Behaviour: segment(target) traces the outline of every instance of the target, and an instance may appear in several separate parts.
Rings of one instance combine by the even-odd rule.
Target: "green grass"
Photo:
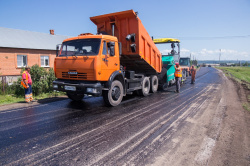
[[[245,110],[250,111],[250,104],[248,103],[243,103],[242,105]]]
[[[23,101],[25,101],[24,97],[22,98],[18,98],[11,95],[0,95],[0,105],[2,105],[11,103],[15,103]]]
[[[16,97],[13,95],[0,95],[0,105],[15,103],[21,102],[25,102],[25,98],[23,97]],[[32,97],[36,100],[44,99],[46,98],[50,98],[60,96],[62,96],[66,94],[62,92],[53,92],[51,93],[44,93],[38,96],[36,96]]]
[[[237,79],[241,81],[245,81],[249,83],[250,83],[250,67],[218,67],[216,68],[223,70],[228,76],[229,74],[227,73],[229,73],[235,77]]]

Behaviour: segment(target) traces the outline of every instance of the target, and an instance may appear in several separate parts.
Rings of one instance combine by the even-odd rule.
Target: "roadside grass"
[[[244,81],[248,83],[250,83],[250,67],[217,67],[217,68],[222,70],[227,74],[225,75],[230,76],[230,74],[234,76],[237,80],[238,81]]]
[[[242,105],[244,109],[250,112],[250,104],[246,102],[247,103],[243,103]]]
[[[10,104],[15,103],[21,102],[25,102],[25,100],[24,96],[22,97],[16,97],[13,95],[0,95],[0,105]],[[42,94],[38,96],[34,96],[34,99],[37,100],[48,98],[56,97],[60,96],[64,96],[66,94],[62,92],[53,92],[51,93],[42,93]]]
[[[23,98],[12,96],[14,95],[0,95],[0,105],[2,105],[7,104],[20,102],[25,100],[23,96]]]
[[[250,91],[250,67],[215,67],[219,69],[220,69],[224,72],[226,76],[232,78],[237,81],[241,83],[242,84],[246,85],[247,89],[246,90]],[[250,112],[250,104],[249,102],[245,102],[243,103],[242,104],[243,108],[248,111]],[[250,95],[247,96],[247,101],[250,101]]]
[[[243,102],[243,107],[248,111],[250,111],[250,103],[248,102],[244,103]],[[246,96],[249,98],[246,100],[250,101],[250,95]]]

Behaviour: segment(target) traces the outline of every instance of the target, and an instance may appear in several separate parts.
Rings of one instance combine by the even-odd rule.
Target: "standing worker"
[[[180,63],[175,63],[175,67],[174,65],[175,69],[175,73],[173,74],[175,74],[176,86],[176,91],[174,92],[180,93],[180,87],[182,75],[182,69],[179,64]]]
[[[29,72],[30,72],[30,67],[26,66],[28,67],[25,67],[25,70],[22,75],[22,79],[21,83],[25,89],[25,101],[28,103],[32,101],[33,100],[32,93],[32,81],[31,76]]]
[[[190,70],[191,76],[191,84],[194,84],[195,82],[196,68],[195,70],[194,65],[192,65]]]

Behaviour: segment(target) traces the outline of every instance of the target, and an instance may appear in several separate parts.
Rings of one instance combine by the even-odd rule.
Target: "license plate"
[[[76,91],[76,87],[74,86],[65,86],[64,89],[67,90],[72,91]]]
[[[77,72],[68,72],[68,74],[77,75],[79,73]]]

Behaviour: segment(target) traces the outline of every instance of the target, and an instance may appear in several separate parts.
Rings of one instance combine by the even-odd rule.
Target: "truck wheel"
[[[155,74],[154,76],[151,76],[150,79],[150,83],[151,87],[150,88],[150,92],[154,93],[157,92],[158,88],[158,78]]]
[[[149,94],[150,88],[150,82],[149,77],[144,77],[143,81],[142,82],[142,89],[138,90],[139,95],[143,96],[147,96]]]
[[[103,98],[105,103],[109,106],[115,106],[119,105],[123,98],[123,86],[121,82],[117,80],[116,80],[112,82],[111,87],[108,91],[103,91]]]
[[[83,99],[84,95],[85,94],[78,94],[68,93],[67,91],[67,95],[71,100],[76,101],[81,101]]]

